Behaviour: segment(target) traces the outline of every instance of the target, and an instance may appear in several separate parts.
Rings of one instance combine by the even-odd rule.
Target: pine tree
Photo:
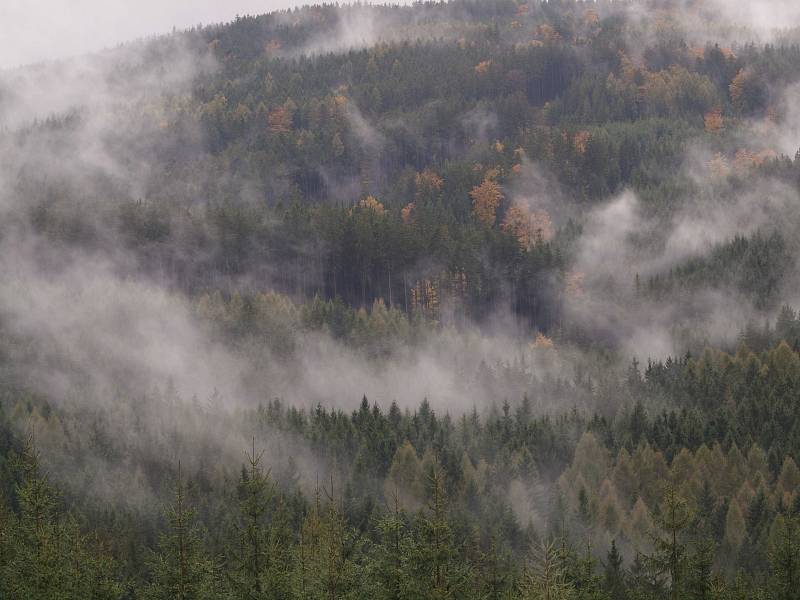
[[[607,592],[616,600],[625,600],[627,597],[627,588],[625,578],[625,572],[623,566],[623,559],[617,548],[616,540],[612,540],[611,547],[608,552],[604,567],[604,586]]]
[[[54,493],[46,478],[39,474],[39,455],[33,445],[32,435],[28,440],[21,454],[13,457],[19,483],[14,487],[19,505],[19,516],[11,537],[12,556],[6,567],[6,571],[0,579],[4,581],[11,598],[52,598],[60,580],[61,560],[58,544],[58,529],[56,521],[56,502]]]
[[[166,512],[169,529],[159,537],[158,550],[150,558],[151,582],[144,591],[145,600],[210,600],[218,597],[220,593],[217,570],[212,560],[207,557],[203,549],[201,534],[195,522],[195,513],[186,498],[186,491],[179,464],[174,501]]]
[[[714,544],[709,540],[703,539],[695,544],[694,550],[688,562],[686,575],[685,592],[684,596],[689,600],[711,600],[715,598],[715,583],[712,570],[714,559]]]
[[[800,520],[796,517],[786,517],[779,515],[774,522],[770,542],[769,557],[772,574],[771,586],[776,600],[800,600]]]
[[[243,469],[238,486],[239,502],[238,516],[234,524],[234,541],[228,552],[229,557],[227,574],[231,590],[239,598],[255,599],[262,598],[282,598],[284,590],[288,587],[286,556],[287,535],[272,521],[276,495],[269,471],[265,472],[261,466],[264,451],[257,452],[254,439],[252,449],[247,455],[247,468]]]
[[[330,491],[325,491],[327,499],[326,506],[322,504],[321,491],[317,490],[314,502],[300,529],[300,539],[294,550],[293,586],[295,597],[301,600],[335,600],[347,597],[357,586],[356,580],[358,572],[355,567],[360,541],[346,523],[333,493],[333,482]]]
[[[9,512],[0,513],[3,529],[0,539],[0,591],[10,600],[83,600],[87,598],[99,600],[111,600],[122,597],[122,589],[113,574],[114,564],[100,543],[93,549],[75,519],[60,513],[56,493],[45,475],[40,472],[40,459],[31,435],[25,442],[21,454],[12,456],[17,482],[15,489],[19,510],[18,517]]]
[[[566,558],[564,548],[554,541],[544,542],[532,551],[532,556],[524,572],[520,585],[520,597],[526,600],[571,600],[579,598],[574,587],[567,578]]]
[[[498,536],[493,534],[490,547],[483,561],[481,572],[479,579],[482,583],[481,590],[481,597],[487,600],[505,600],[514,597],[514,573],[510,554],[499,547]]]
[[[688,558],[687,547],[683,539],[684,531],[692,520],[692,514],[685,499],[678,494],[673,487],[669,486],[666,491],[658,514],[655,520],[657,529],[653,535],[654,553],[648,557],[650,565],[654,572],[666,577],[669,587],[669,599],[678,600],[683,587]]]
[[[9,565],[13,562],[16,550],[16,541],[18,537],[18,522],[16,516],[6,503],[4,496],[0,491],[0,597],[11,597],[11,592],[9,588],[9,579],[6,575],[9,569]]]
[[[567,558],[567,580],[575,590],[575,595],[583,600],[612,600],[610,596],[603,586],[603,577],[598,573],[596,560],[593,556],[591,547],[587,546],[585,551],[581,556],[574,551],[566,552]]]
[[[370,572],[368,578],[371,590],[371,597],[388,600],[398,600],[403,597],[403,591],[406,585],[406,560],[404,555],[408,550],[408,539],[406,522],[396,493],[391,498],[391,507],[377,520],[376,527],[379,536],[378,543],[372,547],[370,553],[373,557],[369,564]]]
[[[664,575],[660,569],[654,567],[652,561],[641,553],[638,552],[630,568],[630,578],[631,584],[629,597],[635,600],[651,600],[663,598],[667,597],[667,588]]]
[[[414,539],[410,559],[416,593],[425,595],[432,600],[444,600],[456,597],[466,589],[473,576],[473,567],[457,555],[454,536],[448,518],[448,511],[444,485],[444,473],[436,461],[432,461],[429,473],[430,498],[426,509],[417,516]]]

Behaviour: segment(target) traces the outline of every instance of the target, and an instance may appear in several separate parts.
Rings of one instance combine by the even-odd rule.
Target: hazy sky
[[[121,42],[153,34],[169,32],[173,27],[186,28],[201,23],[206,24],[233,19],[238,14],[258,14],[313,2],[298,0],[0,0],[0,69],[27,63],[79,54],[115,45]]]

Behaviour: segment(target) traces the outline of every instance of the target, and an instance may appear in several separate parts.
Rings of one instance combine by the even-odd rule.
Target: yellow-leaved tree
[[[386,210],[383,204],[372,195],[368,195],[357,203],[351,210],[351,215],[355,210],[367,213],[371,213],[378,217],[382,217],[386,214]]]
[[[402,220],[405,225],[410,225],[415,222],[415,218],[416,202],[411,202],[404,206],[401,210],[401,216]]]
[[[477,220],[487,227],[493,227],[496,221],[496,215],[497,209],[503,197],[500,185],[496,181],[496,172],[490,172],[484,179],[482,183],[471,190],[470,195],[472,202],[472,210],[473,214]]]
[[[708,133],[718,133],[723,128],[724,120],[720,107],[716,107],[704,115],[704,121],[705,131]]]

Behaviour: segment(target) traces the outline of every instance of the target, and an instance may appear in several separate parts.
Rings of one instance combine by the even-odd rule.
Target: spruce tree
[[[627,589],[623,564],[623,559],[616,545],[616,540],[612,540],[611,546],[608,552],[604,566],[604,586],[607,592],[616,600],[625,600],[627,597]]]
[[[542,542],[538,547],[532,550],[531,557],[524,571],[520,586],[520,597],[524,600],[571,600],[579,598],[573,584],[568,579],[567,562],[564,547],[555,541]]]
[[[658,529],[653,533],[654,552],[649,556],[650,567],[657,573],[665,577],[669,587],[669,600],[679,600],[684,581],[688,558],[687,546],[683,538],[685,530],[692,520],[692,514],[685,499],[681,497],[673,487],[669,486],[666,491],[659,512],[655,520]]]
[[[12,600],[26,600],[34,598],[38,600],[113,600],[122,596],[122,588],[114,576],[114,564],[102,544],[92,545],[74,518],[61,512],[56,492],[40,469],[40,459],[31,435],[26,441],[20,454],[12,457],[16,479],[15,491],[19,509],[18,516],[6,511],[0,512],[3,529],[0,539],[0,590],[5,598]]]
[[[333,482],[330,491],[317,489],[314,502],[300,529],[300,538],[294,549],[292,583],[295,598],[302,600],[338,600],[354,593],[358,586],[357,575],[364,572],[356,567],[356,562],[359,558],[361,541],[346,523],[335,497]],[[326,495],[326,502],[323,506],[322,493]]]
[[[408,576],[406,570],[407,561],[405,555],[408,551],[409,542],[406,519],[404,514],[400,507],[400,502],[396,492],[390,499],[391,505],[377,521],[376,526],[378,537],[377,543],[372,547],[370,552],[372,559],[369,564],[370,568],[368,579],[372,591],[371,596],[377,599],[396,600],[402,599]]]
[[[257,451],[254,438],[252,448],[247,454],[247,467],[243,468],[238,485],[238,513],[234,522],[233,540],[229,547],[226,573],[230,590],[234,597],[243,599],[284,598],[288,592],[288,535],[283,502],[277,494],[269,472],[261,467],[264,451]]]
[[[769,559],[772,573],[771,586],[776,600],[800,600],[800,520],[796,517],[786,517],[780,514],[775,520],[770,542]]]
[[[211,600],[218,597],[220,592],[217,569],[214,563],[205,553],[200,530],[195,522],[195,512],[188,502],[186,495],[186,487],[182,479],[181,469],[179,464],[173,503],[165,510],[169,529],[159,536],[158,549],[152,553],[149,561],[151,580],[144,590],[144,599],[149,600]]]

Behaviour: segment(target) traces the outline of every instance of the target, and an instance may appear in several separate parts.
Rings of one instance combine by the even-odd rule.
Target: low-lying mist
[[[182,461],[190,470],[211,462],[223,473],[237,468],[253,435],[268,450],[265,461],[279,472],[289,455],[300,462],[306,489],[331,469],[295,439],[263,428],[253,416],[259,407],[274,399],[309,412],[319,405],[348,412],[357,408],[363,396],[387,411],[393,402],[413,413],[424,399],[440,415],[487,413],[529,397],[537,415],[600,410],[613,415],[617,408],[599,407],[573,385],[595,355],[577,348],[576,336],[598,349],[607,378],[616,378],[631,359],[662,359],[710,344],[732,345],[745,323],[773,318],[777,306],[760,304],[730,282],[687,286],[667,294],[647,293],[648,281],[710,256],[737,237],[781,235],[786,242],[785,275],[770,298],[787,302],[800,297],[797,191],[777,180],[761,176],[734,191],[726,188],[719,169],[734,162],[741,144],[758,142],[750,151],[789,155],[800,146],[796,85],[783,91],[779,127],[766,118],[747,124],[751,133],[687,146],[682,174],[693,190],[669,215],[627,187],[589,207],[577,204],[542,166],[523,158],[518,178],[505,186],[507,199],[551,218],[556,241],[572,221],[582,228],[568,250],[567,269],[549,283],[562,298],[565,322],[542,335],[535,323],[521,322],[506,305],[498,306],[482,322],[445,326],[425,317],[399,316],[399,306],[361,307],[364,328],[414,330],[414,334],[389,336],[380,344],[352,344],[294,317],[280,341],[261,331],[227,335],[202,307],[202,293],[187,293],[163,271],[154,276],[115,237],[92,225],[102,217],[96,207],[150,199],[178,184],[182,166],[156,164],[164,147],[178,148],[187,162],[205,157],[208,133],[224,100],[214,96],[188,120],[189,99],[220,66],[210,49],[177,35],[67,62],[5,72],[0,75],[0,218],[0,325],[4,340],[3,370],[9,381],[59,409],[81,416],[80,424],[93,434],[96,445],[79,456],[62,455],[60,439],[84,435],[64,428],[55,416],[38,415],[35,421],[47,463],[61,483],[136,507],[147,504],[159,482],[142,482],[141,463]],[[333,36],[284,54],[319,54],[365,47],[385,40],[386,24],[362,7],[344,11]],[[53,184],[83,199],[88,244],[71,243],[84,230],[52,232],[36,226],[36,209],[59,207],[60,198],[50,196]],[[385,134],[351,102],[345,116],[351,133],[368,155],[377,154]],[[466,109],[458,122],[478,145],[492,145],[498,116],[485,108]],[[231,285],[219,295],[228,303],[238,293],[254,295],[274,290],[269,277],[284,266],[264,260],[257,273],[241,273],[242,291]],[[213,202],[211,185],[224,185],[227,173],[206,173],[181,189],[189,218],[193,205]],[[775,15],[798,17],[792,3],[783,3],[777,12],[749,3],[750,24],[763,34],[782,23]],[[311,299],[280,297],[290,312],[298,313]],[[225,200],[245,204],[259,197],[255,183],[247,194]],[[517,481],[512,492],[522,506],[530,491]],[[733,3],[713,3],[731,15]],[[349,195],[364,185],[343,186]]]

